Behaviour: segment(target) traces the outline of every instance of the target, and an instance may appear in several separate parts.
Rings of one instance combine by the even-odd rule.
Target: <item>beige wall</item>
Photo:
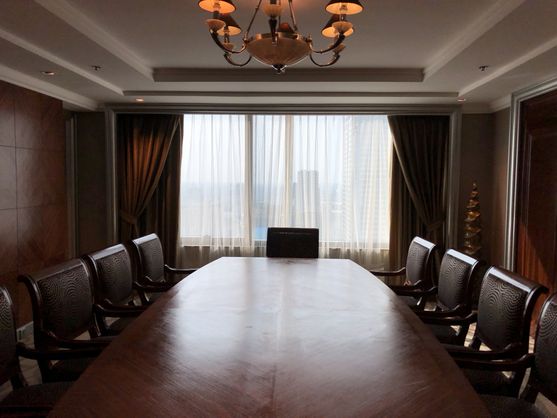
[[[482,245],[481,258],[490,263],[491,257],[492,204],[493,185],[491,169],[493,165],[494,153],[494,143],[493,139],[494,133],[494,114],[463,114],[462,119],[461,144],[461,164],[458,223],[458,248],[463,248],[463,231],[466,206],[472,188],[472,184],[475,180],[478,185],[481,212],[482,234]]]
[[[505,224],[505,213],[507,182],[507,155],[509,135],[509,108],[490,114],[465,114],[462,118],[461,145],[461,162],[459,208],[458,247],[462,249],[463,241],[463,230],[466,206],[474,179],[478,184],[481,211],[482,231],[482,249],[481,258],[491,265],[499,265],[503,264]]]

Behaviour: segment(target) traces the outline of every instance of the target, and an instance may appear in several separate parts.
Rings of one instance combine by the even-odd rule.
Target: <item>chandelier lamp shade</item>
[[[363,7],[359,0],[343,1],[331,0],[324,9],[332,15],[320,33],[325,37],[331,39],[331,44],[326,48],[320,50],[314,48],[311,36],[305,36],[301,35],[297,24],[293,6],[293,0],[259,0],[246,30],[243,35],[242,43],[238,46],[232,41],[232,37],[242,34],[242,29],[231,15],[237,8],[231,0],[199,0],[198,4],[201,9],[212,14],[206,21],[211,37],[216,44],[224,53],[224,59],[233,66],[242,67],[248,64],[252,58],[275,69],[277,73],[284,73],[287,66],[291,66],[309,57],[312,62],[319,67],[326,67],[334,65],[340,59],[340,53],[345,49],[344,40],[355,32],[352,23],[348,21],[347,16],[363,12]],[[255,20],[261,9],[268,19],[269,32],[252,34],[250,33]],[[328,62],[320,63],[314,57],[323,54],[330,54]],[[238,62],[232,57],[245,52],[249,56],[242,62]],[[282,17],[288,13],[288,20]],[[287,2],[289,7],[284,7]]]

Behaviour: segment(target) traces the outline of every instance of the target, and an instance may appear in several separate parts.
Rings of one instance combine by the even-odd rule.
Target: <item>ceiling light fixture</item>
[[[456,101],[460,102],[464,102],[468,99],[461,97],[456,99],[458,100]]]
[[[55,72],[53,71],[41,71],[41,74],[48,76],[54,76],[55,74]]]
[[[142,98],[136,98],[135,101],[138,102],[144,102],[144,99]]]
[[[322,30],[323,36],[333,39],[331,44],[323,50],[314,49],[312,38],[300,35],[291,0],[259,0],[242,40],[242,44],[237,50],[230,37],[241,33],[241,28],[229,14],[237,10],[231,0],[199,0],[198,4],[201,9],[212,13],[212,17],[206,20],[211,37],[218,47],[224,51],[224,59],[233,66],[242,67],[246,65],[254,58],[264,64],[272,66],[279,74],[284,72],[286,67],[296,64],[309,56],[310,60],[319,67],[327,67],[336,63],[345,47],[343,41],[354,32],[353,25],[347,19],[348,15],[360,13],[364,9],[359,0],[330,0],[325,9],[333,15]],[[250,35],[250,31],[260,9],[268,16],[270,32]],[[330,60],[325,63],[318,63],[314,58],[314,54],[324,54],[332,53]],[[250,56],[242,63],[237,63],[232,58],[233,54],[242,54],[245,50]],[[290,24],[282,19],[283,4],[288,1],[288,8],[290,19]]]

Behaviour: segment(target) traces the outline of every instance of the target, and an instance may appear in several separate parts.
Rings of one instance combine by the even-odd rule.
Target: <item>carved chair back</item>
[[[269,227],[267,233],[266,257],[309,258],[318,258],[319,238],[319,229],[313,228],[283,228]]]
[[[15,314],[13,308],[13,304],[9,293],[5,287],[0,286],[0,385],[6,383],[10,379],[14,388],[21,387],[24,381],[22,375],[16,349],[17,340],[15,322]]]
[[[512,344],[516,344],[516,351],[521,354],[528,352],[530,322],[535,303],[540,294],[544,291],[544,287],[517,274],[501,268],[491,267],[486,273],[482,283],[478,305],[478,314],[476,330],[471,347],[478,349],[482,342],[494,351],[502,350]]]
[[[471,280],[479,261],[453,249],[448,249],[444,255],[440,266],[438,284],[437,307],[442,310],[450,310],[461,309],[469,312],[471,308],[471,300],[473,287]]]
[[[96,332],[93,310],[94,301],[89,270],[81,259],[73,259],[32,274],[20,276],[20,281],[24,282],[30,294],[33,310],[35,346],[39,349],[49,349],[49,336],[51,332],[56,337],[64,339],[73,339],[86,331],[95,336]]]
[[[118,243],[117,245],[89,254],[84,257],[90,267],[92,274],[94,287],[95,301],[100,304],[106,299],[115,305],[126,305],[133,297],[133,277],[131,260],[129,254],[124,245]]]
[[[532,369],[526,392],[536,391],[534,393],[540,392],[547,398],[557,405],[557,293],[546,300],[541,312],[537,328],[535,347],[534,367]]]
[[[406,266],[406,280],[413,285],[420,281],[421,281],[426,285],[433,285],[430,275],[430,263],[432,260],[432,255],[436,245],[426,240],[416,236],[411,242],[408,251]]]
[[[138,280],[141,282],[144,277],[146,276],[153,281],[158,282],[163,282],[165,278],[164,269],[164,257],[162,245],[158,236],[154,233],[132,240],[131,245],[134,251],[137,262],[137,268]]]

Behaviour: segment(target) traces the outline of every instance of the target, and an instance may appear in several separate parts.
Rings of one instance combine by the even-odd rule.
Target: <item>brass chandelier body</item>
[[[242,67],[246,65],[254,58],[261,63],[272,66],[279,73],[283,73],[286,67],[293,65],[308,57],[317,67],[328,67],[336,63],[345,47],[343,41],[354,32],[353,25],[347,19],[347,15],[358,14],[364,9],[359,0],[346,1],[332,0],[327,4],[326,11],[333,15],[322,30],[323,36],[333,39],[332,43],[327,48],[320,50],[314,49],[311,36],[304,37],[299,32],[292,3],[292,0],[259,0],[246,31],[243,36],[242,44],[237,50],[230,38],[239,34],[243,31],[230,14],[237,9],[231,0],[199,0],[198,5],[204,10],[212,13],[212,17],[206,20],[212,38],[219,48],[224,51],[224,58],[233,66]],[[260,9],[267,15],[270,32],[250,35],[250,31]],[[314,59],[314,54],[325,54],[332,53],[329,61],[325,63],[319,63]],[[246,52],[250,55],[244,62],[238,63],[231,57]],[[287,1],[290,18],[290,23],[283,20],[282,15],[284,11],[283,4]]]

